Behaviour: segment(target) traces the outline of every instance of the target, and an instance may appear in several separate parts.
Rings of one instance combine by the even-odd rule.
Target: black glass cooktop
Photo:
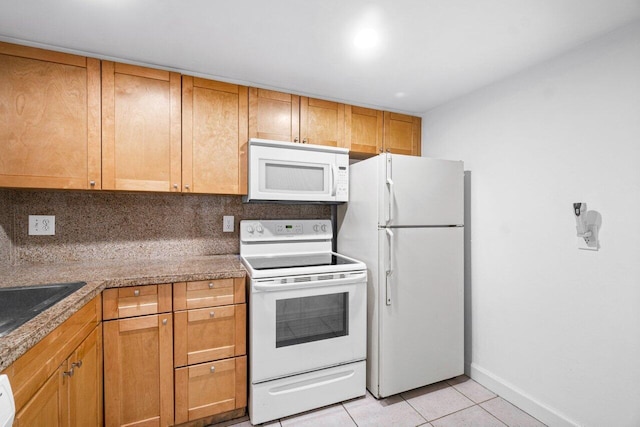
[[[333,253],[318,253],[316,254],[288,255],[270,256],[259,256],[245,257],[246,260],[254,270],[265,270],[287,268],[312,267],[319,266],[330,266],[355,264],[355,262]]]

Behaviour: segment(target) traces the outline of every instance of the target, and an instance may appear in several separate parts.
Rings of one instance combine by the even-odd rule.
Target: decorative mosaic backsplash
[[[243,204],[240,196],[197,195],[140,193],[8,190],[0,189],[0,265],[18,265],[28,263],[48,263],[105,259],[152,258],[228,254],[239,253],[239,220],[246,219],[331,218],[331,208],[325,205],[258,204]],[[30,215],[55,215],[56,236],[28,236],[28,217]],[[223,215],[235,215],[235,228],[233,233],[222,233]]]

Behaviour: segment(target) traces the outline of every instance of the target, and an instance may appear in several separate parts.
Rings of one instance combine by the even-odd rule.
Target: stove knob
[[[261,225],[257,225],[256,227],[256,231],[259,233],[263,233],[264,230],[262,226]]]
[[[328,231],[327,230],[327,226],[326,224],[322,224],[321,226],[321,230],[324,232]]]
[[[251,226],[248,226],[247,229],[248,233],[253,234],[254,230],[255,229]]]
[[[319,226],[320,225],[316,224],[313,226],[313,230],[316,232],[320,231],[319,230]]]

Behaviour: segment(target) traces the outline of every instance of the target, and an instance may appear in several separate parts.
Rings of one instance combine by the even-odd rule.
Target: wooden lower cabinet
[[[176,424],[185,422],[245,407],[247,403],[247,365],[246,356],[232,358],[175,369],[175,420]]]
[[[103,292],[104,323],[103,321],[105,426],[157,426],[162,427],[192,421],[203,422],[203,418],[227,417],[242,416],[247,403],[246,312],[245,277],[108,289]],[[145,314],[154,309],[156,314]],[[110,315],[118,318],[109,321]]]
[[[173,407],[173,325],[171,312],[109,321],[104,321],[104,380],[105,426],[169,426],[174,424]]]
[[[67,426],[69,422],[67,408],[67,394],[65,389],[68,379],[63,376],[66,370],[67,362],[65,361],[37,392],[33,397],[16,416],[13,427],[28,427],[37,426],[48,427]]]
[[[35,426],[50,427],[58,426],[97,427],[102,426],[102,354],[101,347],[102,339],[101,326],[97,326],[67,360],[66,359],[31,399],[17,414],[14,427],[28,427]]]
[[[103,413],[102,376],[103,369],[102,362],[102,325],[98,325],[94,330],[76,350],[68,360],[67,372],[73,372],[72,376],[68,377],[69,395],[69,426],[76,427],[102,426]]]

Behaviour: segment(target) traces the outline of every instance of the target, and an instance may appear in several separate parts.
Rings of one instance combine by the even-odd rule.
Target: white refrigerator
[[[389,154],[382,154],[350,165],[350,202],[338,207],[338,249],[341,253],[364,261],[368,267],[367,302],[367,388],[378,399],[460,375],[464,373],[464,236],[464,171],[462,162]]]

